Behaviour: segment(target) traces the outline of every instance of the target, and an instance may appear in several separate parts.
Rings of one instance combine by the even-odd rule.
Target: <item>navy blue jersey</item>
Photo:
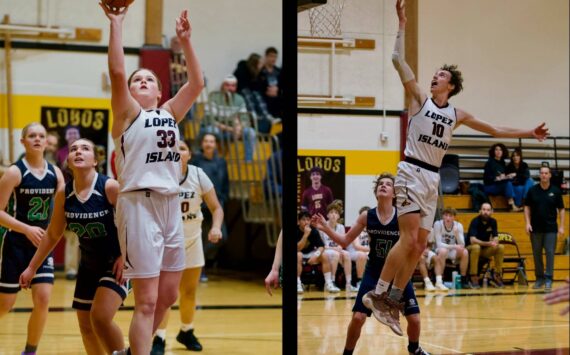
[[[13,196],[14,200],[14,216],[17,220],[29,225],[46,229],[50,220],[53,204],[53,200],[57,186],[57,176],[53,165],[44,160],[45,164],[44,172],[42,176],[36,176],[31,170],[24,157],[13,164],[20,169],[22,179],[19,185],[14,188]],[[20,244],[25,243],[32,247],[32,243],[25,237],[21,238],[15,238],[15,242]]]
[[[380,222],[377,212],[377,207],[376,207],[367,211],[367,224],[366,229],[370,238],[368,261],[366,267],[366,273],[370,273],[370,275],[377,279],[379,276],[387,256],[390,250],[399,239],[399,229],[396,210],[395,207],[392,219],[385,225]]]
[[[75,233],[79,239],[81,254],[80,264],[90,269],[109,268],[115,260],[120,254],[120,249],[118,240],[117,231],[114,221],[114,211],[113,207],[108,200],[105,191],[105,184],[109,177],[103,175],[97,174],[90,192],[86,200],[80,199],[75,192],[74,187],[74,180],[69,181],[66,185],[65,190],[65,203],[64,207],[67,224],[67,228]]]

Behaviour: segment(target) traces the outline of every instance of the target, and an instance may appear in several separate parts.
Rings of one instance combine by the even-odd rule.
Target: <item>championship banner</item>
[[[46,129],[49,135],[55,131],[59,139],[58,149],[56,153],[56,159],[59,167],[65,169],[66,165],[65,161],[68,151],[68,142],[73,141],[79,138],[86,138],[92,141],[95,145],[95,156],[98,162],[98,173],[107,174],[107,160],[110,155],[107,151],[108,143],[108,135],[109,109],[72,108],[41,106],[41,122]]]
[[[345,157],[323,156],[297,156],[297,213],[304,209],[311,214],[320,213],[326,218],[326,209],[329,203],[337,199],[342,201],[345,207]],[[344,218],[344,211],[340,217]]]

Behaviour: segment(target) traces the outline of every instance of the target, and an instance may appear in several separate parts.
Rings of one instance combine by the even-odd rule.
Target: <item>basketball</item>
[[[103,3],[109,7],[112,8],[121,8],[126,7],[132,4],[134,0],[103,0]]]

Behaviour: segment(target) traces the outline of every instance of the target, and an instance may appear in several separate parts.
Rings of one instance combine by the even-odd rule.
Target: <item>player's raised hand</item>
[[[542,123],[534,129],[532,133],[534,138],[535,138],[539,141],[543,141],[548,135],[549,137],[549,130],[546,126],[546,123],[542,122],[544,123]]]
[[[405,1],[403,0],[397,0],[396,5],[396,9],[398,17],[400,24],[404,24],[407,22],[407,18],[405,12]]]
[[[106,16],[111,20],[118,20],[123,21],[126,14],[128,10],[129,6],[127,6],[120,8],[111,7],[107,5],[102,2],[99,2],[100,7],[102,8]]]
[[[176,20],[176,34],[179,39],[189,39],[191,35],[191,26],[187,15],[188,11],[187,10],[183,10],[180,15]]]

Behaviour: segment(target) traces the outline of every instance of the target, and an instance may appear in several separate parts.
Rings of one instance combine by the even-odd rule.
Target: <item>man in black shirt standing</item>
[[[564,230],[564,219],[565,213],[561,190],[550,184],[551,172],[549,166],[542,166],[540,169],[540,183],[533,186],[528,192],[525,201],[524,211],[526,226],[526,232],[530,235],[534,259],[536,281],[533,288],[538,290],[544,286],[547,291],[552,290],[552,285],[554,262],[554,256],[557,238],[557,233],[563,236]],[[544,248],[546,255],[546,271],[544,268],[542,257],[542,251]],[[560,219],[560,226],[557,225],[557,215]]]
[[[497,220],[491,217],[493,211],[490,203],[482,203],[479,215],[471,221],[468,232],[468,237],[469,244],[467,248],[469,251],[470,262],[471,288],[479,288],[478,270],[479,256],[489,259],[494,256],[496,270],[493,279],[489,282],[494,286],[500,288],[504,286],[502,279],[502,268],[504,253],[504,246],[499,243],[498,239]]]
[[[308,259],[307,262],[312,265],[315,265],[321,263],[323,272],[326,279],[327,273],[330,279],[330,268],[328,262],[323,262],[323,258],[324,244],[318,231],[310,226],[311,218],[309,212],[303,211],[298,214],[297,245],[297,259],[298,263],[297,268],[297,293],[303,293],[303,286],[300,277],[301,276],[303,259]]]

